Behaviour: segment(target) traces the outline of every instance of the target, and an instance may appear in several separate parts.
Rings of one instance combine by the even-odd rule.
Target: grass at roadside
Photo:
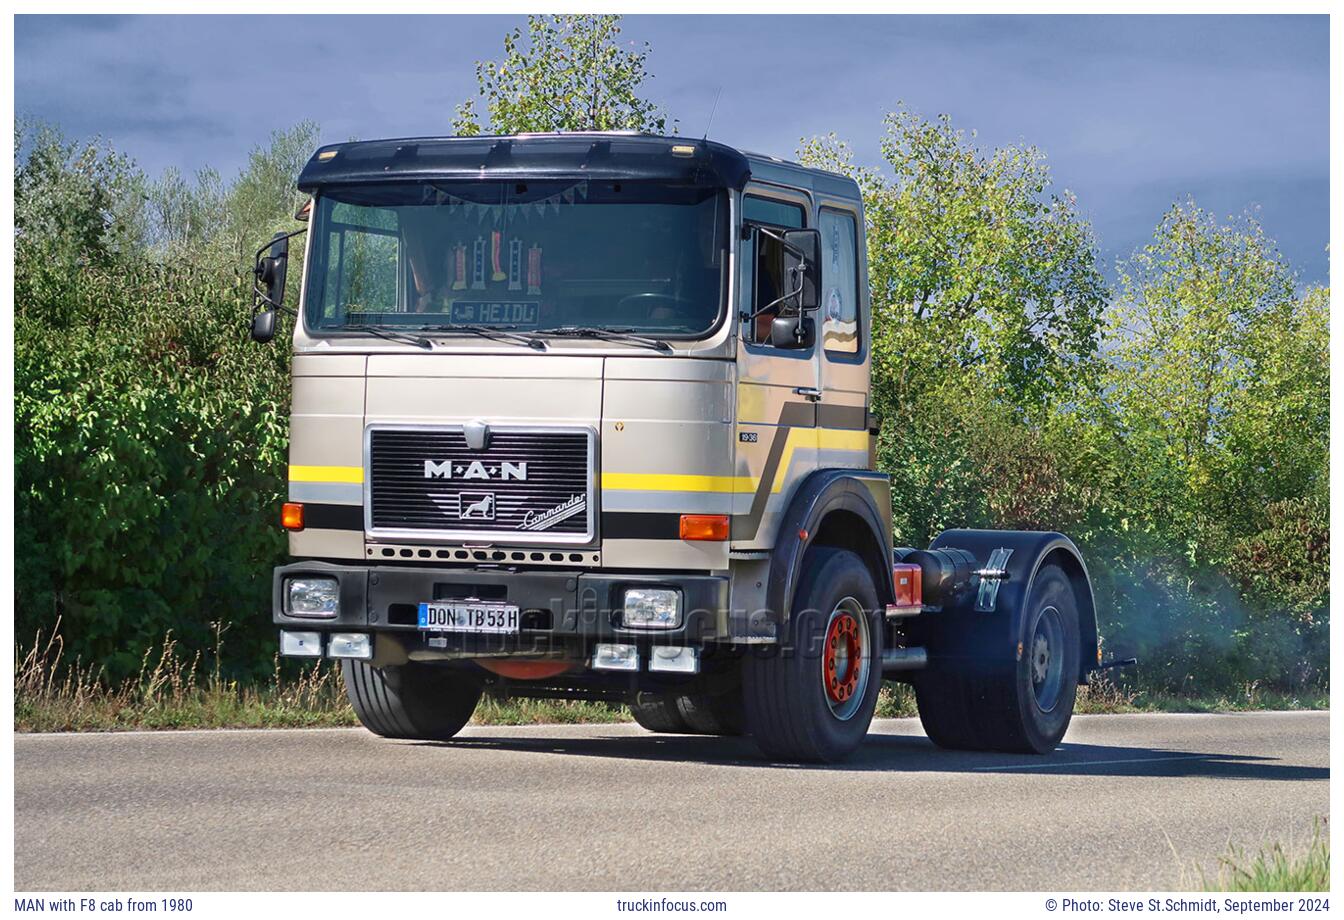
[[[1103,676],[1093,680],[1088,687],[1080,687],[1074,712],[1082,714],[1097,714],[1170,712],[1176,713],[1229,712],[1268,710],[1329,710],[1329,693],[1327,687],[1311,687],[1292,693],[1265,687],[1256,682],[1243,685],[1234,691],[1213,691],[1201,693],[1174,693],[1141,689],[1126,689]]]
[[[1201,875],[1206,890],[1233,892],[1322,892],[1330,889],[1330,843],[1321,820],[1316,822],[1311,840],[1305,849],[1298,849],[1276,842],[1250,857],[1240,848],[1231,848],[1229,854],[1220,858],[1217,875],[1211,879]]]
[[[338,669],[323,660],[301,669],[282,668],[278,659],[271,679],[253,685],[225,679],[198,654],[187,659],[169,636],[158,649],[146,652],[138,674],[119,683],[108,683],[101,670],[63,660],[60,635],[38,636],[30,648],[16,651],[15,688],[15,730],[20,732],[103,731],[142,729],[317,727],[356,725]],[[1078,713],[1243,711],[1257,709],[1328,709],[1328,694],[1324,689],[1295,695],[1268,691],[1251,684],[1236,693],[1199,696],[1173,696],[1126,690],[1104,679],[1079,690]],[[478,724],[601,723],[629,721],[628,708],[613,704],[486,697],[472,720]],[[888,684],[882,691],[877,712],[878,717],[905,717],[917,715],[914,694],[907,685]]]
[[[249,685],[222,678],[218,671],[203,671],[201,655],[184,658],[170,635],[156,652],[145,652],[138,675],[116,684],[106,682],[101,671],[78,663],[64,665],[60,635],[39,636],[32,646],[15,657],[15,730],[20,732],[105,731],[159,729],[341,727],[359,724],[347,701],[339,669],[322,660],[296,671],[282,669],[279,659],[269,682]],[[484,724],[591,723],[628,721],[630,717],[626,707],[599,703],[521,699],[499,700],[486,697],[478,707],[473,721]]]

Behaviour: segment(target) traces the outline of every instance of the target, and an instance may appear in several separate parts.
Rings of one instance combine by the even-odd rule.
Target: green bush
[[[285,540],[275,521],[284,490],[288,405],[288,357],[285,349],[260,349],[247,342],[245,280],[231,264],[202,266],[183,258],[167,258],[130,234],[119,217],[145,185],[120,158],[95,146],[77,148],[41,130],[18,170],[15,345],[16,630],[30,636],[59,618],[70,658],[99,663],[116,680],[135,671],[147,649],[171,630],[188,648],[209,648],[213,623],[232,623],[227,650],[231,671],[264,675],[273,654],[269,618],[270,567],[283,557]],[[97,210],[65,207],[89,194],[96,189]]]
[[[16,529],[17,624],[21,634],[60,616],[66,638],[84,659],[103,662],[115,677],[130,673],[147,647],[171,630],[192,648],[206,645],[212,622],[260,625],[269,600],[269,569],[283,553],[284,540],[274,519],[284,488],[288,391],[282,351],[246,347],[239,299],[197,279],[171,278],[150,269],[144,278],[89,269],[72,295],[80,309],[108,305],[100,323],[58,329],[21,315],[15,327]],[[238,658],[264,668],[270,654],[261,640],[270,630],[241,629],[230,635]]]

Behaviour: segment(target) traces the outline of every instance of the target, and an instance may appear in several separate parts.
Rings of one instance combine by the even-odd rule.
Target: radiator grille
[[[492,429],[485,449],[471,450],[461,429],[371,429],[369,433],[369,519],[374,533],[434,533],[475,538],[501,536],[532,542],[585,541],[592,536],[591,433],[583,430]]]

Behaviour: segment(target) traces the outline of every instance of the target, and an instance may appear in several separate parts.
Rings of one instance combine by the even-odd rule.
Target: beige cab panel
[[[362,533],[354,530],[337,530],[310,528],[297,532],[291,532],[289,536],[289,551],[292,556],[305,557],[356,560],[364,558],[365,550]]]
[[[369,358],[365,423],[390,422],[456,424],[477,418],[492,424],[596,425],[601,411],[602,358],[552,356],[456,355],[376,355]]]
[[[733,466],[733,368],[729,362],[667,358],[612,358],[607,358],[601,438],[601,507],[603,514],[603,560],[607,566],[662,569],[685,567],[719,569],[727,567],[727,543],[679,540],[678,522],[681,514],[732,515],[740,484]]]
[[[356,518],[362,505],[362,455],[360,446],[363,421],[365,356],[340,355],[323,356],[301,355],[294,357],[288,478],[288,501],[349,508],[351,518]],[[362,534],[356,531],[326,529],[314,527],[288,534],[291,555],[330,558],[361,558],[363,554]]]

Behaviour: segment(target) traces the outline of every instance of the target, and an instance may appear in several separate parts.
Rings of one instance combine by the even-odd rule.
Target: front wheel
[[[787,629],[787,642],[763,655],[748,655],[742,664],[746,728],[766,755],[778,760],[835,762],[851,754],[865,738],[874,712],[881,683],[882,625],[876,591],[869,571],[854,552],[818,546],[809,551]]]
[[[737,687],[732,687],[727,691],[714,694],[699,692],[679,695],[664,693],[637,692],[631,699],[629,705],[635,721],[646,730],[659,733],[695,734],[727,736],[741,735],[744,731],[741,695]]]
[[[471,717],[482,694],[482,686],[468,678],[437,666],[413,663],[377,669],[364,661],[346,659],[342,662],[343,674],[349,701],[362,725],[382,737],[421,740],[444,740],[455,736]]]

